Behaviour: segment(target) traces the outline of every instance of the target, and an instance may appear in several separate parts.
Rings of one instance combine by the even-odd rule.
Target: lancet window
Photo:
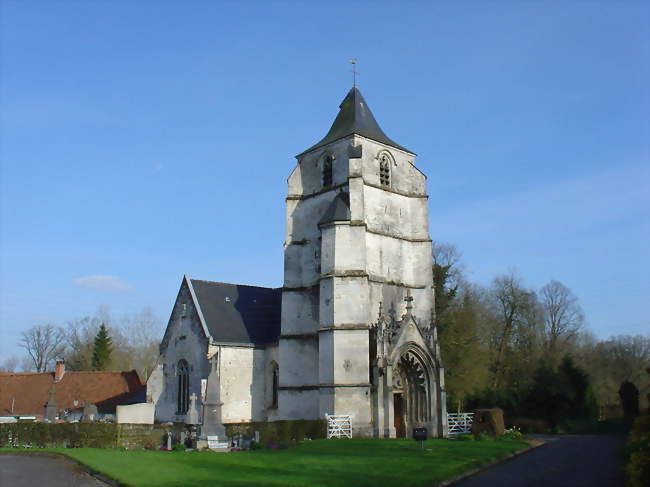
[[[272,391],[271,404],[271,408],[278,408],[278,402],[279,380],[279,368],[276,362],[272,362]]]
[[[178,385],[177,408],[178,414],[184,414],[187,412],[189,405],[189,367],[187,362],[182,358],[178,363],[177,369]]]

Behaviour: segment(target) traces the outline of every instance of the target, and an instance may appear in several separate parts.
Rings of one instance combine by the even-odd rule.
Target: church
[[[409,437],[413,427],[426,427],[430,437],[444,437],[447,433],[444,376],[434,320],[434,293],[432,279],[432,242],[429,234],[426,177],[415,165],[415,153],[394,142],[382,131],[357,86],[352,88],[341,103],[338,115],[324,138],[295,157],[298,161],[288,180],[284,253],[284,279],[282,288],[266,288],[183,277],[162,342],[158,365],[148,381],[147,396],[155,405],[156,422],[189,422],[218,425],[221,432],[224,424],[284,420],[324,419],[326,414],[351,414],[354,437]]]

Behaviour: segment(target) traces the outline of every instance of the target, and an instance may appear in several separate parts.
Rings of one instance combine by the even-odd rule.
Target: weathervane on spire
[[[353,82],[353,87],[356,87],[356,77],[358,73],[357,74],[356,68],[357,60],[356,58],[352,58],[348,61],[352,64]]]

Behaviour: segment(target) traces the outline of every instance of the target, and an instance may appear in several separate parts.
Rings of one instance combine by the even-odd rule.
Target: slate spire
[[[358,88],[355,86],[348,93],[340,105],[340,109],[336,118],[329,131],[323,139],[302,153],[307,152],[344,137],[354,134],[360,135],[365,137],[410,153],[413,152],[396,143],[387,137],[376,121],[370,109]]]

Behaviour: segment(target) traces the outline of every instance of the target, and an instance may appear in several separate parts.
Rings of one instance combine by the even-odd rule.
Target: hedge
[[[165,444],[167,432],[179,428],[170,426],[102,423],[55,423],[33,422],[21,422],[17,423],[0,424],[0,447],[18,447],[29,446],[42,448],[47,447],[55,447],[72,448],[81,447],[104,448],[114,448],[121,447],[129,449],[135,449],[142,448],[155,449]]]
[[[628,485],[632,487],[645,487],[650,485],[650,415],[645,415],[637,418],[634,422],[628,441],[626,449],[628,456],[628,460],[625,469],[627,475]]]
[[[256,430],[260,435],[260,442],[264,444],[277,443],[287,441],[300,441],[306,438],[313,439],[326,438],[327,424],[323,418],[317,420],[284,420],[269,422],[258,422],[231,424],[226,424],[226,433],[229,437],[233,437],[239,434],[249,438],[254,437]]]
[[[157,449],[166,444],[167,434],[171,431],[174,444],[181,442],[182,432],[187,432],[185,425],[181,424],[171,425],[155,425],[96,423],[57,423],[35,422],[20,422],[16,423],[0,424],[0,447],[35,447],[39,448],[54,447],[70,448],[85,447],[98,448]],[[326,420],[290,420],[284,421],[226,424],[226,432],[229,437],[234,437],[240,434],[247,438],[253,438],[256,432],[260,432],[260,443],[267,444],[296,440],[324,438],[326,434]]]

